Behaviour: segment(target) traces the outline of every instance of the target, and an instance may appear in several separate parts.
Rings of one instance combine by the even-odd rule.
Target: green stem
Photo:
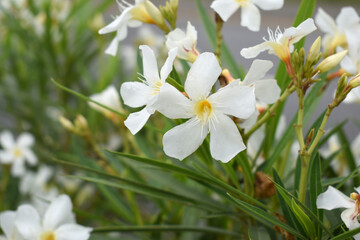
[[[308,175],[309,165],[310,159],[310,155],[306,152],[304,152],[300,154],[301,162],[302,162],[301,169],[300,180],[299,193],[298,197],[300,202],[304,204],[305,204],[306,196],[307,185]]]
[[[7,187],[9,182],[10,174],[10,165],[3,165],[2,172],[3,172],[1,180],[0,191],[0,212],[6,209],[5,202],[6,202],[5,199]]]
[[[285,101],[290,94],[295,90],[295,87],[291,85],[283,92],[283,93],[277,101],[266,111],[256,123],[244,136],[245,139],[248,139],[251,135],[253,133],[265,123],[269,118],[273,116],[275,110],[281,103]]]
[[[216,13],[215,12],[216,30],[216,47],[215,54],[217,58],[220,65],[221,65],[221,58],[222,40],[223,40],[222,33],[223,21],[220,16]]]

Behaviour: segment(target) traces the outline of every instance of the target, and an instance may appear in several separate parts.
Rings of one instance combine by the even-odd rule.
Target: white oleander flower
[[[316,204],[317,204],[317,208],[322,209],[330,210],[340,208],[347,208],[341,214],[341,220],[345,223],[346,227],[350,230],[360,227],[360,223],[358,221],[359,212],[360,196],[358,193],[360,192],[360,187],[355,188],[356,192],[351,193],[350,198],[335,188],[331,186],[329,186],[326,192],[320,194],[317,199]],[[355,240],[360,240],[360,233],[353,236]]]
[[[147,45],[143,45],[139,47],[142,51],[143,58],[144,78],[143,82],[127,82],[121,85],[120,92],[125,104],[134,108],[145,106],[141,111],[130,114],[124,123],[131,132],[132,134],[136,134],[144,126],[151,114],[155,112],[153,105],[157,98],[161,88],[164,84],[168,76],[172,70],[173,62],[177,53],[177,48],[170,50],[166,61],[160,71],[160,77],[159,75],[156,58],[153,51]]]
[[[284,0],[214,0],[211,5],[212,9],[219,14],[223,21],[227,21],[240,7],[241,9],[241,26],[247,27],[250,31],[259,31],[260,29],[261,16],[258,7],[264,10],[274,10],[282,8],[283,4],[284,4]]]
[[[351,41],[353,39],[358,42],[358,37],[351,33],[353,29],[359,26],[360,22],[360,18],[353,7],[343,7],[335,20],[329,15],[320,7],[315,17],[315,21],[320,30],[326,34],[324,38],[323,43],[325,49],[331,50],[335,50],[337,46],[341,46],[342,48],[346,48],[349,40]]]
[[[252,47],[247,48],[243,48],[240,53],[243,57],[248,58],[254,58],[264,51],[268,51],[269,54],[277,55],[280,59],[286,63],[290,61],[290,54],[294,48],[293,44],[299,41],[304,37],[317,29],[314,23],[313,19],[309,18],[296,27],[292,27],[285,29],[283,33],[281,31],[279,27],[276,29],[275,34],[272,30],[268,29],[269,39],[262,43]]]
[[[101,92],[97,94],[91,95],[89,98],[96,102],[108,107],[119,112],[122,112],[123,110],[118,91],[116,89],[112,84],[105,89]],[[115,113],[96,104],[92,102],[88,102],[90,107],[100,112],[110,119],[112,119],[117,116]]]
[[[16,215],[17,214],[13,211],[5,211],[1,213],[0,214],[0,227],[4,233],[5,235],[6,236],[1,236],[0,234],[0,240],[25,240],[19,233],[14,223]]]
[[[348,74],[353,75],[360,73],[360,42],[359,42],[357,37],[355,42],[354,40],[349,38],[348,45],[347,43],[348,49],[348,53],[343,59],[340,64],[341,68],[345,70]],[[360,32],[360,24],[359,27],[353,30],[352,34],[356,33],[357,36],[359,36]],[[340,52],[344,50],[341,48],[342,47],[338,47],[336,52]]]
[[[11,170],[12,176],[22,176],[25,172],[25,162],[27,162],[31,165],[35,165],[38,161],[36,156],[31,149],[34,144],[34,137],[29,133],[24,133],[20,134],[16,141],[15,141],[14,137],[11,132],[7,131],[3,131],[0,135],[0,142],[3,148],[0,152],[0,163],[7,164],[12,164]]]
[[[123,0],[117,2],[122,11],[122,13],[117,17],[111,23],[99,30],[99,34],[105,34],[113,32],[116,32],[116,36],[106,50],[105,53],[115,56],[117,52],[119,42],[125,39],[127,35],[127,27],[137,27],[141,26],[142,22],[146,23],[150,23],[154,24],[154,21],[149,14],[146,9],[145,4],[145,0],[135,0],[135,4],[132,5]]]
[[[196,50],[197,38],[197,32],[193,25],[188,21],[187,25],[187,29],[186,33],[180,29],[178,28],[170,32],[167,36],[166,45],[168,49],[172,49],[176,47],[178,48],[178,51],[177,56],[182,59],[186,60],[190,62],[194,62],[199,54],[200,53]]]
[[[163,142],[164,150],[167,155],[181,160],[185,158],[195,151],[202,143],[206,136],[210,131],[210,152],[214,159],[224,162],[228,162],[246,147],[234,122],[229,115],[239,118],[247,118],[255,111],[255,100],[254,87],[244,86],[239,85],[239,81],[235,81],[227,86],[220,89],[215,93],[209,96],[211,90],[221,72],[221,69],[217,60],[213,53],[204,53],[199,55],[189,71],[185,83],[185,90],[189,98],[184,95],[175,88],[169,84],[163,84],[158,98],[154,105],[155,109],[169,118],[174,119],[182,119],[191,118],[186,122],[166,132],[163,138]]]
[[[34,207],[26,204],[21,206],[17,209],[14,222],[17,229],[21,236],[26,240],[36,240],[34,239],[45,240],[63,239],[70,240],[85,240],[89,239],[91,230],[93,229],[76,224],[74,215],[72,212],[73,207],[70,198],[66,195],[60,195],[51,202],[46,211],[43,217],[41,217]]]

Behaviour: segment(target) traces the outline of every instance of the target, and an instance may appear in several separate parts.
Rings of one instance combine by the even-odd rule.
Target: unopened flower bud
[[[75,128],[72,122],[68,119],[63,116],[60,116],[59,119],[60,124],[66,129],[69,131],[73,132],[75,129]]]
[[[310,48],[307,59],[307,62],[312,63],[316,63],[318,61],[318,57],[320,53],[321,45],[321,37],[319,36],[314,42]]]
[[[166,24],[162,15],[160,11],[151,1],[147,0],[143,3],[145,3],[145,6],[146,10],[158,27],[167,33],[171,30],[169,28]]]
[[[355,88],[359,86],[360,86],[360,73],[358,74],[351,79],[349,83],[349,87],[351,88]]]
[[[88,129],[88,125],[87,121],[83,115],[77,115],[77,116],[74,122],[75,124],[76,129],[79,131],[87,131]]]
[[[340,52],[336,54],[330,56],[325,59],[318,65],[316,69],[321,72],[326,72],[332,69],[338,65],[341,62],[348,52],[348,50],[347,50]]]
[[[342,95],[347,85],[348,78],[347,78],[346,74],[343,74],[339,80],[337,85],[336,94],[336,98],[337,98],[341,95]]]
[[[174,30],[176,28],[177,12],[179,0],[170,0],[166,2],[165,6],[160,6],[160,10],[162,15],[169,23]]]

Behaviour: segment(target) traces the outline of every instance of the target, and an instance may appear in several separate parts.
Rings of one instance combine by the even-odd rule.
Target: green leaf
[[[336,236],[330,239],[331,240],[339,240],[348,239],[352,237],[358,233],[360,233],[360,227],[355,229],[354,229],[350,231],[348,231],[339,235]]]
[[[195,0],[196,5],[204,27],[211,45],[214,50],[216,47],[216,30],[215,26],[213,22],[205,10],[204,6],[203,5],[200,0]],[[222,43],[222,55],[223,61],[227,64],[230,71],[233,74],[234,78],[239,78],[243,79],[245,75],[245,72],[242,66],[238,65],[235,60],[225,43],[224,44],[224,40]]]
[[[311,158],[311,160],[309,166],[309,173],[308,171],[309,180],[310,192],[309,190],[310,203],[311,209],[314,214],[318,216],[321,221],[322,221],[323,217],[323,210],[317,208],[316,201],[319,194],[323,192],[323,189],[321,179],[322,174],[321,165],[321,159],[319,153],[317,152],[315,156]],[[322,232],[318,226],[317,231],[318,235],[321,235]]]
[[[301,223],[307,234],[311,239],[314,239],[316,234],[316,232],[312,222],[310,219],[296,203],[294,199],[292,199],[291,204],[291,208],[293,212],[299,221]]]
[[[277,219],[273,216],[261,209],[257,207],[251,205],[236,198],[229,194],[228,195],[233,202],[243,211],[260,222],[270,227],[277,226],[283,229],[297,237],[301,239],[306,239],[306,237],[297,232],[295,229]]]
[[[224,235],[229,235],[238,237],[242,236],[240,234],[235,232],[224,230],[219,228],[211,227],[198,227],[175,225],[148,225],[146,226],[118,226],[100,227],[94,228],[93,232],[95,233],[104,232],[187,232],[200,232],[217,234]]]
[[[271,240],[271,239],[268,233],[265,228],[259,227],[251,227],[248,232],[249,238],[249,240]]]

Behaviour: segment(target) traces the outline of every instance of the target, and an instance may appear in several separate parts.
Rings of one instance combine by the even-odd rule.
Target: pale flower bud
[[[360,86],[360,73],[358,74],[351,79],[348,85],[349,85],[350,88],[355,88],[359,86]]]
[[[326,72],[332,69],[338,65],[341,62],[348,52],[348,50],[347,50],[340,52],[330,56],[326,58],[317,66],[316,70],[320,71],[321,72]]]
[[[60,116],[59,119],[60,124],[66,129],[69,131],[73,132],[75,128],[72,122],[68,119],[62,116]]]
[[[312,62],[313,62],[317,59],[319,54],[320,54],[321,44],[321,37],[319,36],[314,42],[310,48],[308,56],[307,61]]]
[[[166,32],[168,32],[170,31],[168,26],[166,24],[162,15],[160,11],[153,3],[148,0],[144,1],[146,10],[150,16],[159,28]]]
[[[88,129],[88,125],[87,121],[83,115],[77,115],[76,119],[74,121],[76,129],[77,130],[81,132],[83,131],[87,131]]]

